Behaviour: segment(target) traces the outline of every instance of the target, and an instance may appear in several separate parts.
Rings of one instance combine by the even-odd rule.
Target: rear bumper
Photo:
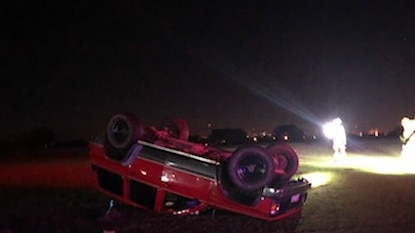
[[[311,183],[307,181],[307,180],[303,178],[299,178],[299,179],[291,181],[287,184],[282,187],[278,188],[268,187],[264,188],[262,196],[267,197],[280,199],[285,197],[283,196],[291,196],[297,194],[301,194],[306,193],[311,186]]]

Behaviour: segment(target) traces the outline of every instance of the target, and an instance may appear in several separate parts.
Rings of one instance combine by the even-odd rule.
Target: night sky
[[[322,122],[337,116],[342,118],[348,131],[365,131],[376,128],[382,131],[390,131],[398,126],[402,116],[415,116],[415,12],[410,1],[320,1],[316,0],[288,1],[252,1],[241,3],[217,1],[154,1],[113,1],[117,4],[58,1],[7,1],[0,3],[0,50],[1,54],[0,73],[1,78],[0,95],[1,116],[0,139],[12,139],[24,132],[43,127],[53,129],[59,138],[88,138],[105,127],[108,120],[115,112],[128,111],[135,113],[145,125],[157,125],[165,116],[179,116],[188,122],[191,134],[208,134],[208,122],[215,128],[235,128],[269,130],[283,124],[295,124],[309,133],[319,128]]]

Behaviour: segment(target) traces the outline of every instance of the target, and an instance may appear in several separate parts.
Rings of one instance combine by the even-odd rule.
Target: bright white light
[[[161,177],[161,181],[163,182],[167,182],[166,183],[170,181],[170,180],[167,175],[162,175]]]
[[[326,137],[330,139],[338,138],[343,137],[343,134],[345,134],[344,129],[344,128],[342,125],[342,120],[339,118],[337,118],[323,125],[323,132]]]
[[[301,174],[301,176],[310,182],[311,182],[312,188],[314,188],[326,185],[330,183],[332,179],[332,174],[329,172],[313,172],[309,173]]]

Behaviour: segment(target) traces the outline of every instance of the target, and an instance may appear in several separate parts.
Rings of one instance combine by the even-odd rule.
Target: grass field
[[[92,173],[89,166],[86,150],[72,153],[66,151],[62,157],[61,152],[51,153],[46,157],[2,161],[0,165],[0,233],[35,232],[101,232],[108,218],[115,219],[117,232],[217,232],[236,232],[243,233],[272,231],[262,222],[243,216],[224,214],[182,217],[168,216],[160,216],[116,203],[116,210],[105,216],[109,199],[94,189]],[[415,174],[410,163],[401,161],[399,157],[400,147],[399,140],[349,141],[348,158],[344,161],[332,162],[330,146],[326,144],[292,144],[299,154],[300,166],[297,175],[307,178],[313,183],[313,187],[309,192],[308,200],[303,210],[303,215],[296,232],[310,233],[373,232],[381,233],[400,232],[415,232]]]
[[[345,161],[337,162],[332,162],[330,147],[324,147],[320,145],[293,144],[301,158],[302,163],[298,173],[304,176],[310,176],[310,180],[316,184],[309,194],[309,198],[303,212],[303,217],[296,232],[329,232],[333,233],[370,232],[415,232],[415,201],[414,197],[415,191],[415,164],[401,161],[400,154],[401,143],[397,140],[370,140],[350,142],[348,157]]]

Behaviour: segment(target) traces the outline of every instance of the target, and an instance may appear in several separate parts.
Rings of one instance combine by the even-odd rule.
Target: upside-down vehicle
[[[143,126],[138,118],[130,113],[120,113],[115,115],[109,120],[105,133],[100,137],[95,137],[90,143],[90,158],[92,167],[96,175],[96,184],[98,189],[111,197],[129,205],[153,211],[160,214],[169,214],[178,215],[197,214],[210,209],[218,209],[249,216],[271,223],[276,222],[284,222],[285,232],[294,231],[301,216],[302,209],[307,197],[307,192],[311,185],[308,181],[302,178],[292,179],[298,168],[298,157],[295,151],[287,144],[274,143],[265,148],[256,144],[242,145],[234,150],[229,151],[188,141],[189,133],[187,123],[179,118],[168,118],[161,123],[159,127],[151,126]]]

